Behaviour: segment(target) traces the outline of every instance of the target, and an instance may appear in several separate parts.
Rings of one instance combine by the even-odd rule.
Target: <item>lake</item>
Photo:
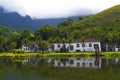
[[[39,57],[0,57],[0,80],[119,80],[120,78],[120,59],[117,57],[110,58],[100,57],[71,57],[61,58],[51,57],[47,58]]]

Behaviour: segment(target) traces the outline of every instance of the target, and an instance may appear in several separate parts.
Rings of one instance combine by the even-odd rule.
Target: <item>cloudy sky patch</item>
[[[118,4],[120,4],[120,0],[0,0],[0,6],[4,8],[7,12],[17,12],[23,16],[28,15],[29,15],[33,18],[42,18],[40,19],[47,18],[57,18],[73,16],[78,16],[83,15],[94,14],[99,12],[103,10]]]

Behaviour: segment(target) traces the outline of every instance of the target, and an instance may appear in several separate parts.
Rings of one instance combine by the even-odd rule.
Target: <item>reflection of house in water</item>
[[[48,58],[38,57],[26,57],[28,58],[24,58],[26,59],[22,61],[23,66],[24,65],[29,64],[33,65],[40,64],[42,65],[44,63],[50,63],[49,59],[50,60],[52,59]]]
[[[22,65],[23,63],[24,65],[29,63],[30,64],[36,64],[36,59],[34,58],[29,57],[22,61]]]
[[[36,57],[38,58],[34,57],[29,57],[24,60],[22,62],[23,65],[29,64],[32,65],[38,65],[36,64],[41,65],[46,65],[44,63],[52,65],[50,66],[59,67],[76,67],[91,68],[99,68],[106,67],[112,65],[119,65],[120,63],[120,59],[118,58],[109,59],[107,58],[102,59],[101,57],[97,57],[87,58],[83,57],[85,58],[58,58],[60,59],[56,58],[48,58],[38,57],[40,58]]]
[[[93,58],[67,58],[69,59],[64,59],[54,60],[54,62],[53,66],[58,67],[79,67],[92,68],[101,68],[101,58],[95,58],[97,59]]]

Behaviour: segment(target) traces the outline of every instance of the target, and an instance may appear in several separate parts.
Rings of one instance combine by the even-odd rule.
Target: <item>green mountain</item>
[[[119,5],[112,7],[99,13],[92,16],[86,17],[81,20],[78,21],[73,23],[73,25],[81,29],[84,29],[88,27],[111,27],[109,26],[114,27],[116,27],[120,25],[120,5]]]

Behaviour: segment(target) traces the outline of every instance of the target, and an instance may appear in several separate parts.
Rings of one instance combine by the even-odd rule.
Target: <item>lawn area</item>
[[[76,56],[85,57],[89,57],[89,56],[94,54],[94,52],[79,52],[65,53],[23,53],[19,54],[9,53],[5,52],[7,53],[3,52],[5,53],[1,53],[0,56],[3,56],[14,57],[18,56],[23,57],[33,57],[31,56],[35,57],[33,56],[44,57],[78,57]],[[101,54],[105,56],[120,56],[120,52],[102,52]]]

